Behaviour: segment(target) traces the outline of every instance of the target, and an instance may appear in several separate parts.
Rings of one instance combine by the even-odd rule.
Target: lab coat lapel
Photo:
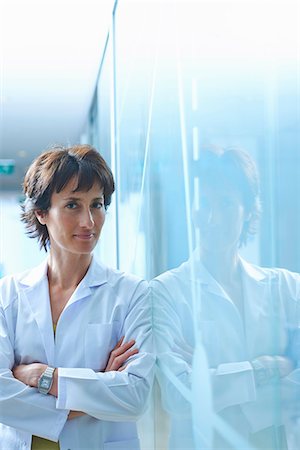
[[[276,287],[278,283],[276,275],[269,271],[268,272],[261,268],[248,263],[241,258],[243,273],[244,307],[245,330],[248,353],[249,357],[257,353],[257,346],[261,340],[260,333],[265,334],[264,340],[266,340],[267,330],[263,324],[267,318],[268,321],[272,320],[271,314],[275,313],[275,311],[270,311],[270,304],[276,304],[276,298],[273,298],[277,291]]]
[[[207,270],[199,259],[195,265],[195,276],[194,281],[198,284],[199,288],[201,306],[197,313],[197,318],[203,339],[209,350],[209,357],[212,365],[216,364],[223,357],[222,353],[229,355],[238,354],[242,359],[245,353],[244,344],[245,337],[242,318],[236,306],[222,287]],[[229,341],[233,344],[229,350],[224,343]]]
[[[77,288],[76,289],[70,298],[65,307],[65,309],[67,308],[74,303],[89,297],[91,295],[91,291],[90,287],[85,285],[83,281],[77,286]]]
[[[201,262],[199,256],[196,254],[194,254],[190,261],[190,275],[191,281],[200,284],[202,289],[208,293],[221,297],[232,303],[226,292],[222,289],[221,285],[217,282],[204,266]]]
[[[107,271],[106,267],[99,263],[93,258],[89,268],[85,276],[79,284],[71,297],[67,303],[66,308],[72,304],[81,300],[90,298],[93,291],[93,287],[99,286],[107,282]]]
[[[204,296],[208,294],[214,296],[208,301],[213,302],[218,306],[218,310],[222,312],[222,317],[226,317],[230,322],[240,337],[242,341],[244,338],[244,333],[243,320],[239,311],[234,303],[227,293],[217,281],[203,268],[206,272],[205,277],[202,278],[202,282],[203,284],[202,289]],[[204,284],[204,280],[206,281]]]
[[[194,267],[190,266],[191,270],[191,281],[197,285],[196,296],[198,293],[198,300],[195,304],[197,308],[196,314],[200,324],[201,323],[209,318],[210,321],[217,323],[218,321],[217,315],[213,313],[216,307],[218,311],[222,311],[222,315],[226,315],[232,323],[232,327],[236,330],[239,335],[243,339],[244,336],[242,319],[238,310],[232,301],[222,287],[207,270],[195,253],[195,260],[191,259],[191,264],[194,264]]]
[[[32,312],[38,325],[47,358],[47,363],[50,365],[54,363],[54,337],[52,319],[49,295],[48,281],[47,276],[47,262],[45,262],[31,271],[29,273],[21,282],[24,286],[22,293],[24,300],[28,302]]]
[[[255,266],[241,259],[243,274],[243,283],[245,310],[245,317],[251,317],[251,321],[258,319],[260,315],[266,313],[265,306],[266,308],[266,301],[268,306],[274,290],[274,287],[277,283],[276,275],[269,272],[268,275],[264,269]]]
[[[24,301],[28,302],[38,326],[47,358],[48,365],[54,364],[55,354],[55,346],[51,311],[49,295],[49,291],[47,275],[47,261],[44,261],[41,265],[32,270],[20,281],[23,286],[21,294],[24,298]],[[78,301],[90,298],[94,287],[105,283],[108,277],[106,267],[96,262],[93,257],[93,259],[87,273],[69,300],[65,308]]]

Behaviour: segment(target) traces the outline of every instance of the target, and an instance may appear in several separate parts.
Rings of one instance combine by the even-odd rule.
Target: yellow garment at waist
[[[34,437],[33,435],[32,440],[31,450],[59,450],[60,448],[58,443],[45,439],[35,436]]]

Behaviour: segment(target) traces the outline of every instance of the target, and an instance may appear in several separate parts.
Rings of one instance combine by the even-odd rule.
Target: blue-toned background
[[[299,8],[296,2],[268,1],[136,1],[124,0],[115,3],[112,18],[86,125],[81,131],[81,143],[89,142],[98,148],[111,166],[116,180],[116,193],[107,214],[106,224],[95,254],[107,264],[132,272],[149,280],[179,265],[190,257],[197,241],[193,221],[193,205],[197,189],[194,167],[202,148],[209,145],[242,147],[250,153],[258,165],[261,181],[262,215],[257,236],[241,251],[250,262],[269,267],[282,267],[300,273],[299,124]],[[45,256],[26,236],[18,218],[21,192],[1,192],[0,257],[0,275],[23,270],[36,264]],[[166,449],[171,416],[161,407],[159,389],[156,384],[151,410],[140,424],[143,448]],[[167,371],[166,376],[178,394],[183,396],[192,412],[193,420],[198,420],[202,413],[194,409],[197,398],[189,392],[180,393],[180,387]],[[205,370],[205,362],[198,347],[196,373]],[[235,437],[227,429],[233,446]],[[235,448],[240,448],[237,439]]]

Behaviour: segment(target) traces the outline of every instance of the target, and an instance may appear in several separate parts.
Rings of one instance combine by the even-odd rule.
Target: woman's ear
[[[41,225],[45,225],[46,223],[47,211],[43,210],[35,210],[34,212],[37,219]]]

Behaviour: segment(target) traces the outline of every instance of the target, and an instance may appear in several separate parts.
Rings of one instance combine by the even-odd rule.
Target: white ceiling
[[[0,189],[14,188],[18,184],[26,166],[37,154],[50,145],[56,143],[78,143],[86,120],[95,86],[101,58],[110,24],[114,0],[0,0],[0,54],[1,76],[0,99],[1,103],[0,120],[0,158],[12,158],[16,160],[16,177],[0,176]]]

